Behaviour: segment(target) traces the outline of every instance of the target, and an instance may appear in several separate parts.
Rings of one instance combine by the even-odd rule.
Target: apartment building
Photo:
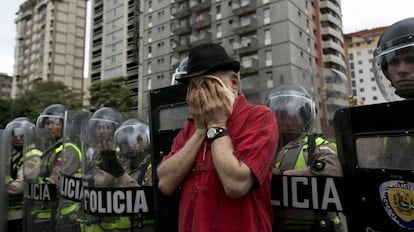
[[[334,113],[339,109],[348,105],[349,85],[346,73],[347,68],[345,60],[344,42],[342,30],[341,4],[341,0],[312,0],[313,9],[314,33],[315,34],[314,41],[316,53],[316,65],[318,68],[318,94],[319,98],[318,107],[318,114],[320,118],[321,128],[324,134],[329,137],[334,137],[333,124]]]
[[[320,86],[322,68],[335,69],[334,76],[340,76],[340,81],[345,79],[345,64],[343,50],[342,25],[340,15],[340,0],[305,0],[301,1],[287,0],[151,0],[144,1],[121,0],[94,0],[92,4],[91,48],[90,75],[92,82],[119,76],[126,76],[137,103],[137,109],[146,114],[148,102],[147,94],[149,90],[168,86],[173,83],[172,74],[182,58],[186,56],[191,47],[208,42],[220,43],[234,59],[241,60],[241,90],[250,102],[263,104],[267,93],[273,88],[283,83],[296,83],[304,86],[317,101],[319,101],[319,89],[335,89],[344,92],[343,83]],[[328,107],[331,111],[347,104],[347,93],[343,93],[343,102],[327,102],[336,107]],[[333,111],[326,115],[332,122]],[[321,78],[330,81],[335,78]]]
[[[39,81],[49,81],[62,82],[72,90],[81,93],[84,102],[85,101],[83,88],[84,84],[84,58],[86,15],[86,1],[70,0],[63,0],[59,1],[49,0],[26,0],[19,8],[15,22],[17,31],[16,32],[15,61],[13,79],[13,83],[12,97],[19,96],[26,89],[30,89],[33,83]]]
[[[379,89],[376,81],[373,66],[374,59],[373,57],[373,53],[375,49],[379,38],[387,27],[381,27],[372,29],[358,31],[344,35],[348,66],[351,85],[351,94],[357,101],[357,105],[368,104],[374,104],[386,102]]]

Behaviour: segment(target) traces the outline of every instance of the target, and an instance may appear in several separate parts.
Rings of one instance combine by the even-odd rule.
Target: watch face
[[[207,132],[207,138],[211,139],[215,137],[216,133],[216,129],[214,128],[210,128]]]

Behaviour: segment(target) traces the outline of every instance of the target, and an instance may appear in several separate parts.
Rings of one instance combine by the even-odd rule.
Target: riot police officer
[[[94,198],[88,196],[99,192],[101,188],[112,189],[117,189],[121,187],[134,187],[138,186],[137,182],[130,177],[122,165],[118,155],[119,149],[114,143],[114,134],[117,128],[120,126],[124,119],[123,115],[115,109],[110,107],[102,107],[93,113],[87,125],[87,129],[83,131],[88,134],[83,137],[87,140],[84,142],[87,149],[83,161],[83,173],[85,192],[84,199],[86,222],[83,226],[84,231],[131,231],[131,220],[127,217],[121,217],[109,211],[103,212],[98,212],[96,208],[91,207],[99,202],[109,203],[100,197]],[[113,208],[111,205],[108,209]]]
[[[149,153],[150,143],[149,126],[147,123],[137,119],[128,119],[115,131],[114,138],[114,143],[119,150],[118,155],[123,167],[128,174],[137,182],[138,186],[152,186],[152,175],[151,154]],[[143,216],[140,218],[135,215],[135,217],[130,217],[131,223],[135,229],[141,229],[138,227],[142,227],[142,230],[147,232],[154,231],[154,220],[148,217]]]
[[[19,117],[8,123],[5,129],[6,150],[9,155],[8,172],[6,183],[9,202],[8,217],[8,231],[23,231],[23,191],[24,187],[23,182],[24,175],[23,174],[23,165],[24,157],[23,155],[24,135],[34,130],[35,126],[28,118],[23,117]],[[36,152],[40,155],[40,151],[33,150],[32,152]]]
[[[414,18],[408,18],[397,22],[388,27],[379,38],[377,46],[374,52],[375,66],[375,70],[374,68],[377,83],[385,99],[389,101],[393,101],[403,98],[414,98]],[[401,98],[396,97],[397,94]]]
[[[150,141],[149,134],[149,128],[148,124],[142,121],[135,119],[127,119],[116,131],[114,137],[115,143],[119,150],[120,155],[120,159],[127,173],[141,186],[152,186],[152,179],[151,156],[149,152]]]
[[[64,130],[62,160],[60,182],[60,189],[59,206],[57,212],[57,227],[57,231],[62,232],[72,232],[81,230],[81,225],[85,222],[83,216],[81,202],[83,197],[82,190],[82,166],[83,156],[81,140],[81,133],[82,127],[88,122],[91,113],[89,112],[74,110],[67,110],[65,117]]]
[[[63,149],[62,139],[65,113],[67,111],[67,107],[61,104],[52,104],[45,108],[38,118],[36,124],[36,133],[33,138],[30,138],[29,144],[34,144],[44,153],[40,156],[30,155],[25,155],[27,160],[31,162],[31,165],[25,165],[24,172],[25,172],[25,181],[27,184],[27,188],[25,196],[25,216],[27,219],[26,230],[51,231],[56,231],[55,224],[55,219],[57,211],[58,201],[57,186],[59,182],[61,163],[61,153]],[[38,173],[38,175],[27,176],[26,173]]]
[[[336,152],[336,144],[331,142],[319,135],[313,134],[313,128],[316,117],[316,109],[315,104],[307,91],[301,86],[294,84],[282,84],[269,93],[265,104],[272,109],[276,116],[278,123],[280,134],[280,149],[275,159],[274,173],[293,176],[342,176],[342,168]],[[336,213],[318,213],[310,209],[291,209],[287,208],[282,210],[281,208],[275,210],[274,231],[335,231],[335,227],[340,221]],[[324,227],[320,226],[322,220]]]

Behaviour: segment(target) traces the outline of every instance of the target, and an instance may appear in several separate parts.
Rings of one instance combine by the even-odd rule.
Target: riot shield
[[[37,128],[26,132],[24,138],[24,160],[23,164],[24,182],[24,231],[55,231],[55,220],[57,204],[57,184],[49,182],[46,168],[54,161],[45,156],[45,154],[52,150],[51,145],[55,143],[55,139],[44,129],[39,129]]]
[[[174,139],[184,124],[189,114],[189,110],[185,100],[186,99],[187,87],[186,85],[176,85],[151,91],[149,95],[150,105],[150,113],[151,149],[153,156],[153,162],[154,186],[157,186],[158,180],[156,177],[156,168],[162,159],[163,156],[168,154]],[[156,220],[156,231],[166,231],[171,232],[178,231],[178,211],[179,193],[178,191],[174,194],[170,196],[165,196],[160,192],[158,188],[154,188],[155,199],[154,203]]]
[[[82,138],[84,154],[82,169],[83,174],[82,181],[83,194],[82,209],[85,214],[85,222],[84,229],[88,231],[116,231],[120,230],[137,231],[152,231],[150,227],[146,227],[147,219],[153,218],[152,195],[152,186],[139,186],[137,181],[132,178],[129,174],[131,163],[126,164],[120,153],[121,149],[114,139],[115,130],[120,126],[110,122],[106,119],[99,119],[91,117],[88,122],[86,129],[82,129],[82,133],[86,134]]]
[[[35,128],[35,125],[26,118],[21,117],[15,119],[7,124],[4,133],[3,147],[4,149],[4,160],[5,168],[3,171],[7,170],[6,173],[6,189],[8,197],[7,220],[8,218],[8,230],[13,231],[23,231],[23,190],[24,186],[23,166],[24,156],[23,158],[24,135],[25,131],[31,130]]]
[[[79,111],[66,111],[64,127],[63,148],[62,154],[61,173],[59,188],[59,194],[60,194],[56,220],[56,231],[64,232],[65,231],[81,231],[81,226],[84,222],[84,218],[81,207],[82,193],[82,162],[83,158],[81,138],[81,129],[85,127],[90,117],[91,112]]]
[[[4,130],[0,129],[0,164],[1,162],[2,166],[0,169],[0,179],[5,180],[7,177],[7,171],[9,167],[8,162],[9,149],[6,148],[7,142],[4,135]],[[0,231],[8,231],[7,224],[7,210],[8,204],[0,204]],[[6,188],[6,185],[4,181],[0,181],[0,202],[8,202],[8,196]]]
[[[347,108],[339,110],[335,113],[334,120],[339,156],[343,164],[344,178],[344,209],[347,216],[350,231],[406,231],[414,229],[414,143],[414,123],[409,109],[414,106],[414,100],[405,100],[396,102]]]

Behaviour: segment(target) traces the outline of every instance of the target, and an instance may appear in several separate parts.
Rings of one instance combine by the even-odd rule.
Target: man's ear
[[[236,92],[236,93],[238,92],[239,84],[240,84],[239,81],[239,77],[237,73],[233,72],[231,78],[231,86],[232,92]]]

